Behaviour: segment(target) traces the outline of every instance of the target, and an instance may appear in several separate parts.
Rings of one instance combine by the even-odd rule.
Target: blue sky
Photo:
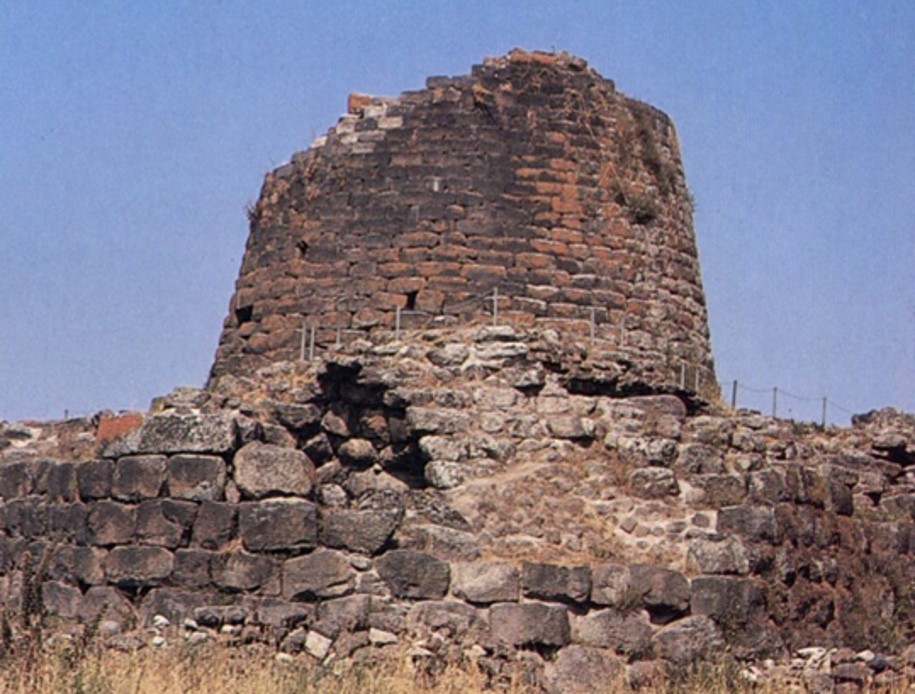
[[[235,1],[91,2],[4,0],[0,7],[0,250],[0,420],[147,407],[151,398],[181,384],[202,385],[213,356],[247,236],[244,205],[256,199],[264,175],[335,123],[351,90],[386,95],[421,87],[427,75],[467,73],[472,64],[517,46],[577,53],[626,93],[664,109],[677,123],[689,185],[697,201],[696,226],[719,378],[766,390],[773,386],[859,412],[890,404],[915,412],[915,7],[911,2],[540,2],[265,2]],[[818,419],[820,406],[782,396],[779,413]],[[741,390],[740,403],[767,410],[772,395]],[[831,418],[842,421],[845,412],[831,407]]]

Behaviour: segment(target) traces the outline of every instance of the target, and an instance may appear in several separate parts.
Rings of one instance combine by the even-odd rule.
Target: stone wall
[[[581,60],[564,54],[512,52],[507,58],[489,59],[466,76],[429,78],[426,88],[393,98],[352,97],[348,114],[313,146],[267,176],[257,205],[251,211],[251,233],[212,373],[252,374],[259,366],[300,356],[304,331],[315,329],[318,346],[394,328],[398,307],[404,327],[460,324],[491,317],[497,291],[501,321],[518,326],[558,327],[608,341],[642,366],[642,378],[653,384],[684,381],[714,389],[715,379],[688,194],[672,122],[662,112],[623,95]]]
[[[66,461],[29,454],[29,445],[6,448],[0,468],[0,569],[7,606],[15,607],[25,577],[50,549],[42,583],[44,604],[51,615],[90,622],[101,612],[110,631],[188,620],[185,637],[260,640],[319,658],[366,658],[407,646],[420,658],[455,660],[473,654],[498,673],[523,664],[548,681],[588,671],[596,679],[626,667],[632,675],[727,652],[743,659],[782,655],[802,646],[890,649],[911,640],[915,541],[915,421],[890,410],[862,418],[855,430],[824,432],[753,414],[690,413],[686,402],[673,395],[633,396],[568,392],[585,372],[555,373],[543,368],[569,347],[501,328],[421,333],[408,342],[338,354],[310,365],[278,364],[254,381],[224,378],[214,390],[161,399],[150,416],[102,417],[96,427],[101,442],[95,457]],[[122,646],[142,637],[121,632],[110,637]]]

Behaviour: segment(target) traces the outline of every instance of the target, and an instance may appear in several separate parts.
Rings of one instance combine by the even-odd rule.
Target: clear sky
[[[911,0],[774,2],[690,1],[361,2],[213,0],[144,2],[3,0],[0,9],[0,287],[0,421],[147,407],[151,398],[180,385],[202,385],[213,356],[247,237],[245,205],[257,199],[262,177],[335,123],[351,90],[385,95],[422,87],[426,76],[464,74],[485,56],[503,54],[512,48],[561,49],[581,56],[625,93],[663,108],[677,124],[689,185],[698,204],[695,220],[719,379],[830,400],[855,413],[891,404],[915,412],[915,4]],[[820,406],[781,396],[779,413],[818,419]],[[740,390],[740,404],[770,409],[772,394]],[[833,407],[829,418],[842,421],[846,414]]]

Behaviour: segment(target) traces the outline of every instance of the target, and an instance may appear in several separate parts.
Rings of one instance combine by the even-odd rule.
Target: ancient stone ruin
[[[250,374],[259,366],[300,356],[303,332],[315,328],[317,341],[327,343],[394,329],[399,316],[404,327],[448,327],[497,312],[509,324],[593,336],[619,353],[615,359],[643,385],[679,385],[715,392],[715,379],[688,193],[673,125],[662,112],[624,95],[580,60],[564,56],[515,52],[507,59],[489,60],[464,77],[428,79],[427,88],[392,98],[350,97],[349,112],[308,150],[268,175],[256,207],[251,212],[251,233],[212,373]]]
[[[477,662],[494,688],[512,680],[552,692],[592,692],[619,676],[635,689],[705,658],[735,657],[747,677],[830,692],[901,682],[915,668],[915,417],[888,408],[856,417],[851,428],[820,427],[724,408],[718,403],[686,189],[671,124],[663,114],[621,95],[576,57],[516,51],[458,78],[432,78],[426,89],[391,99],[353,97],[348,114],[307,152],[269,175],[251,218],[251,237],[207,389],[180,389],[155,400],[147,413],[109,413],[63,422],[0,423],[0,594],[9,610],[21,609],[39,586],[42,608],[65,629],[96,621],[107,644],[125,649],[155,643],[261,642],[327,667],[404,656],[429,673],[448,663]]]

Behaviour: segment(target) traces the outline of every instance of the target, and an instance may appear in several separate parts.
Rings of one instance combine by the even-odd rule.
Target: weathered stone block
[[[100,459],[88,461],[78,464],[76,469],[78,490],[81,498],[86,501],[105,498],[110,496],[114,470],[114,463],[110,460]]]
[[[589,599],[591,591],[591,572],[589,566],[571,567],[556,565],[524,562],[522,566],[521,581],[522,592],[525,596],[545,600],[553,600],[579,602],[583,602]]]
[[[454,462],[465,460],[468,456],[468,442],[457,436],[448,436],[428,435],[422,437],[419,441],[419,447],[428,460],[450,461]]]
[[[136,507],[127,505],[112,501],[100,501],[92,505],[88,518],[89,534],[89,540],[91,544],[104,546],[129,543],[133,537],[136,523]]]
[[[112,496],[116,499],[122,501],[138,501],[144,499],[159,497],[164,485],[167,460],[165,456],[155,455],[122,457],[116,462],[112,483]]]
[[[688,443],[680,446],[676,461],[673,467],[678,473],[689,474],[722,474],[726,472],[721,448],[701,443]]]
[[[364,469],[370,467],[378,461],[378,454],[372,442],[363,438],[351,438],[342,443],[337,450],[337,454],[343,464],[349,467],[360,469]]]
[[[105,559],[105,570],[109,581],[119,586],[129,588],[140,588],[160,585],[166,581],[171,574],[174,567],[174,558],[171,552],[163,548],[157,547],[123,546],[114,548]]]
[[[64,542],[69,542],[81,545],[87,544],[89,537],[88,523],[89,507],[80,503],[67,503],[63,504],[53,504],[49,506],[48,515],[48,538],[53,541]]]
[[[76,471],[76,464],[71,462],[55,461],[49,461],[48,465],[38,481],[37,492],[46,494],[50,501],[63,502],[73,502],[79,499]]]
[[[654,621],[665,622],[678,615],[686,612],[689,608],[690,588],[688,579],[679,572],[661,567],[637,564],[630,565],[631,584],[642,596],[643,603],[649,610]]]
[[[168,412],[148,417],[141,427],[100,447],[103,456],[109,458],[143,454],[208,453],[220,455],[228,454],[236,447],[238,435],[235,419],[229,414],[180,414]]]
[[[547,427],[550,435],[556,438],[580,441],[586,441],[592,439],[595,434],[595,425],[592,420],[582,417],[571,415],[562,415],[547,419]]]
[[[350,564],[342,554],[334,550],[319,549],[308,555],[287,560],[283,565],[282,594],[284,599],[309,601],[339,597],[352,592],[355,586],[355,572]]]
[[[82,592],[77,588],[58,581],[44,581],[41,586],[41,593],[44,610],[50,615],[58,616],[67,619],[74,619],[79,616],[82,604]]]
[[[718,628],[710,618],[704,615],[689,616],[665,626],[653,635],[652,642],[658,656],[678,666],[685,666],[697,660],[712,658],[726,646]]]
[[[448,564],[422,552],[404,549],[387,552],[375,562],[375,567],[382,579],[395,597],[415,599],[440,599],[447,593],[450,582],[450,568]]]
[[[137,506],[136,531],[136,538],[143,544],[155,545],[173,549],[188,543],[197,513],[197,505],[191,502],[166,499],[149,499]]]
[[[317,513],[315,505],[305,500],[280,498],[261,501],[240,503],[239,508],[239,533],[245,548],[252,552],[271,551],[300,551],[315,547],[317,540]]]
[[[317,619],[312,628],[329,637],[335,637],[342,632],[351,632],[368,628],[372,601],[369,595],[356,594],[335,599],[319,602],[317,609]]]
[[[619,680],[625,666],[621,660],[601,649],[576,644],[572,644],[560,650],[554,661],[547,666],[546,678],[549,694],[590,694],[601,691],[607,691],[610,684]]]
[[[168,494],[174,498],[196,501],[219,501],[223,499],[226,480],[226,466],[224,460],[217,456],[191,455],[177,455],[170,458],[168,462],[167,479]]]
[[[490,608],[490,627],[493,640],[512,646],[563,646],[569,643],[571,635],[568,613],[564,606],[550,605],[539,603],[518,604],[512,603],[495,603]]]
[[[691,542],[687,552],[687,567],[691,572],[707,574],[733,574],[746,575],[749,571],[749,559],[743,543],[735,536],[710,538],[696,538]]]
[[[719,624],[733,630],[742,627],[757,614],[765,610],[766,603],[762,590],[750,579],[719,576],[698,576],[691,581],[691,608],[693,614],[710,616]]]
[[[396,508],[389,510],[342,510],[325,512],[321,518],[320,541],[328,547],[341,548],[366,554],[373,555],[381,551],[391,539],[401,520],[402,512]]]
[[[277,420],[281,425],[300,436],[307,436],[316,432],[320,424],[321,410],[314,404],[277,403],[272,406],[272,410]]]
[[[178,590],[170,588],[153,588],[145,597],[140,604],[139,617],[140,624],[147,627],[152,626],[157,615],[163,616],[173,624],[180,624],[186,619],[192,617],[196,608],[202,605],[206,599],[203,594],[193,591]]]
[[[281,633],[305,623],[313,623],[316,618],[316,607],[312,605],[288,601],[277,598],[265,597],[249,598],[244,603],[253,614],[255,623],[269,627]]]
[[[679,486],[675,474],[669,469],[657,467],[644,467],[633,470],[629,478],[629,484],[633,494],[644,499],[661,499],[679,494]]]
[[[135,618],[136,609],[119,589],[109,586],[99,586],[90,587],[83,596],[81,612],[79,616],[84,622],[100,617],[104,619],[111,619],[122,622]]]
[[[418,406],[412,406],[407,409],[406,416],[407,423],[413,432],[420,435],[431,434],[445,435],[459,433],[466,431],[470,421],[469,415],[459,410],[440,408],[434,408]]]
[[[626,613],[611,609],[594,611],[575,619],[573,632],[575,641],[590,646],[613,649],[616,653],[632,658],[638,658],[648,653],[651,647],[652,626],[644,612],[630,612]]]
[[[687,479],[692,485],[705,491],[702,500],[702,507],[720,508],[724,506],[732,506],[742,503],[746,496],[746,481],[744,476],[740,474],[703,474],[701,475],[692,475]]]
[[[211,585],[210,564],[213,553],[207,550],[197,549],[179,549],[174,552],[175,561],[172,576],[172,582],[176,585],[191,588],[202,588]]]
[[[780,539],[774,511],[771,507],[740,505],[722,508],[718,511],[717,524],[717,532],[722,533],[732,533],[744,539],[751,541],[765,541],[778,542]]]
[[[107,553],[103,550],[93,547],[83,547],[68,545],[58,545],[52,555],[48,571],[48,576],[53,579],[77,585],[88,586],[102,585],[105,581],[104,562]]]
[[[206,501],[200,504],[193,529],[191,541],[193,545],[212,550],[220,550],[235,537],[237,528],[237,506],[229,503]]]
[[[484,604],[498,602],[518,601],[520,588],[520,576],[517,568],[506,562],[460,562],[452,565],[452,592],[455,596],[471,602]]]
[[[413,603],[407,613],[405,627],[410,633],[428,636],[434,633],[446,633],[457,642],[478,642],[488,640],[488,624],[485,618],[486,611],[456,600],[433,600]],[[397,624],[390,624],[387,628],[396,628]]]
[[[789,496],[783,470],[767,468],[748,473],[748,494],[751,501],[758,503],[768,503],[772,504],[788,500]]]
[[[245,591],[252,591],[266,586],[276,579],[277,567],[275,560],[265,556],[249,554],[245,552],[218,553],[211,558],[211,574],[214,584],[218,587],[232,592]]]
[[[239,449],[234,458],[234,480],[239,489],[246,498],[261,499],[269,496],[286,495],[307,496],[312,490],[315,474],[314,466],[305,453],[297,450],[254,441]]]
[[[606,563],[593,568],[591,599],[595,604],[611,606],[621,608],[631,608],[636,604],[641,604],[641,593],[632,585],[632,576],[629,566],[612,563]]]
[[[30,496],[12,499],[3,506],[3,512],[7,531],[15,537],[22,537],[26,539],[43,539],[48,532],[49,514],[49,507],[41,496]]]
[[[200,625],[208,628],[217,629],[225,625],[239,625],[244,624],[250,613],[243,605],[206,605],[196,608],[193,613],[195,621]]]
[[[35,470],[32,464],[20,461],[6,464],[0,466],[0,497],[9,500],[26,496],[33,492],[35,480]]]

